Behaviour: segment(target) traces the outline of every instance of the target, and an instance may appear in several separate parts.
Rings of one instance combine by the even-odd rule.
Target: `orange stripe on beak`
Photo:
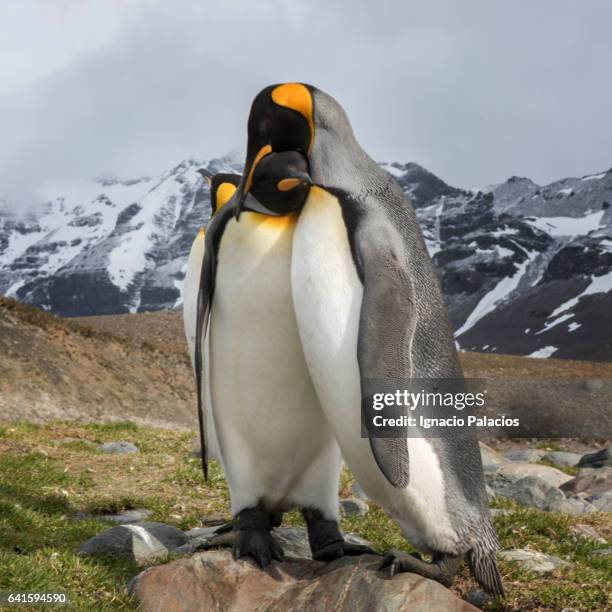
[[[244,194],[248,193],[252,186],[253,179],[253,175],[257,165],[264,157],[272,152],[272,148],[271,145],[266,145],[260,149],[255,158],[250,169],[245,183]]]

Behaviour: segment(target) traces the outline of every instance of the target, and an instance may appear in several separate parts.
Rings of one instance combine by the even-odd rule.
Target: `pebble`
[[[556,500],[549,504],[546,510],[553,512],[559,512],[571,515],[576,516],[596,511],[596,509],[590,502],[579,498],[574,497],[561,500]]]
[[[612,548],[606,548],[604,549],[599,549],[592,551],[591,555],[593,556],[602,557],[608,557],[612,555]]]
[[[108,556],[130,558],[139,563],[146,563],[164,559],[168,556],[170,551],[188,542],[187,536],[180,530],[172,526],[156,522],[140,522],[110,528],[89,539],[81,546],[80,553],[85,556]]]
[[[553,467],[543,465],[528,463],[517,462],[506,464],[499,469],[497,473],[511,480],[516,480],[526,477],[536,477],[544,481],[549,485],[554,487],[558,487],[573,479],[573,476],[567,474]]]
[[[579,471],[576,477],[563,484],[559,487],[569,495],[585,492],[590,496],[608,492],[612,490],[612,467],[606,467],[599,468],[584,468]]]
[[[496,489],[497,495],[511,499],[526,507],[534,507],[544,510],[551,504],[556,501],[561,501],[565,500],[564,494],[556,487],[550,485],[545,481],[537,477],[529,476],[500,486]]]
[[[360,516],[364,515],[368,512],[369,508],[367,502],[357,498],[349,498],[340,500],[340,505],[342,512],[345,516]]]
[[[612,512],[612,490],[607,492],[594,494],[587,497],[587,501],[593,504],[597,510],[607,512]]]
[[[138,447],[131,443],[126,441],[118,441],[114,442],[103,443],[100,447],[101,452],[121,454],[134,453],[140,452],[139,451]]]
[[[590,540],[596,542],[600,544],[607,544],[607,542],[592,526],[584,524],[575,524],[577,525],[570,526],[570,530],[576,539],[583,539]]]
[[[491,601],[492,597],[483,591],[473,591],[468,593],[464,596],[464,600],[474,606],[480,609]]]
[[[555,556],[528,549],[512,549],[514,550],[502,551],[498,554],[504,560],[517,563],[522,568],[538,574],[547,574],[552,572],[558,568],[571,566],[571,564]]]
[[[505,459],[512,462],[518,462],[533,463],[538,461],[543,458],[546,453],[545,451],[538,449],[521,449],[519,450],[509,451],[504,454]]]
[[[548,453],[544,455],[542,459],[554,464],[560,467],[573,467],[577,466],[582,457],[580,454],[576,453],[561,451],[554,451]]]

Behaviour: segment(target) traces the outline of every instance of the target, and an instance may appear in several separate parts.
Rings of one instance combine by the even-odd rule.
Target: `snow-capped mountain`
[[[181,305],[182,282],[191,243],[198,230],[210,218],[209,187],[196,170],[205,166],[212,172],[238,172],[242,166],[232,156],[205,162],[193,159],[186,160],[160,177],[126,181],[98,179],[67,187],[61,195],[49,201],[41,210],[24,216],[0,211],[0,293],[67,316],[106,314],[175,308]]]
[[[430,252],[438,269],[459,345],[468,350],[587,359],[612,359],[612,210],[612,172],[558,181],[542,187],[527,179],[514,177],[502,184],[471,192],[451,186],[417,164],[382,163],[382,167],[395,176],[415,206]],[[212,171],[240,172],[241,161],[231,156],[208,161],[188,159],[160,177],[126,181],[99,179],[67,186],[41,208],[24,215],[0,200],[0,292],[68,316],[132,312],[179,307],[187,257],[194,235],[210,216],[209,189],[196,170],[203,167]]]

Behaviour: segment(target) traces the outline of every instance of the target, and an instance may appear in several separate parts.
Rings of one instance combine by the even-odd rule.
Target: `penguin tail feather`
[[[474,547],[468,554],[467,558],[469,566],[474,577],[483,589],[488,594],[495,597],[504,597],[505,594],[502,579],[497,566],[496,557],[497,546],[492,547],[482,545]]]

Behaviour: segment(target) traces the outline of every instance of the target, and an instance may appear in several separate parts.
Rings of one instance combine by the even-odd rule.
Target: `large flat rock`
[[[142,609],[148,612],[268,611],[287,612],[307,610],[313,612],[399,611],[426,612],[441,610],[448,612],[465,612],[478,610],[470,604],[458,598],[449,590],[435,582],[410,573],[399,574],[390,580],[385,573],[377,571],[382,558],[374,555],[341,558],[329,563],[300,559],[276,563],[262,571],[250,560],[233,561],[231,554],[228,550],[214,550],[201,553],[148,569],[138,576],[130,588],[142,604]]]

